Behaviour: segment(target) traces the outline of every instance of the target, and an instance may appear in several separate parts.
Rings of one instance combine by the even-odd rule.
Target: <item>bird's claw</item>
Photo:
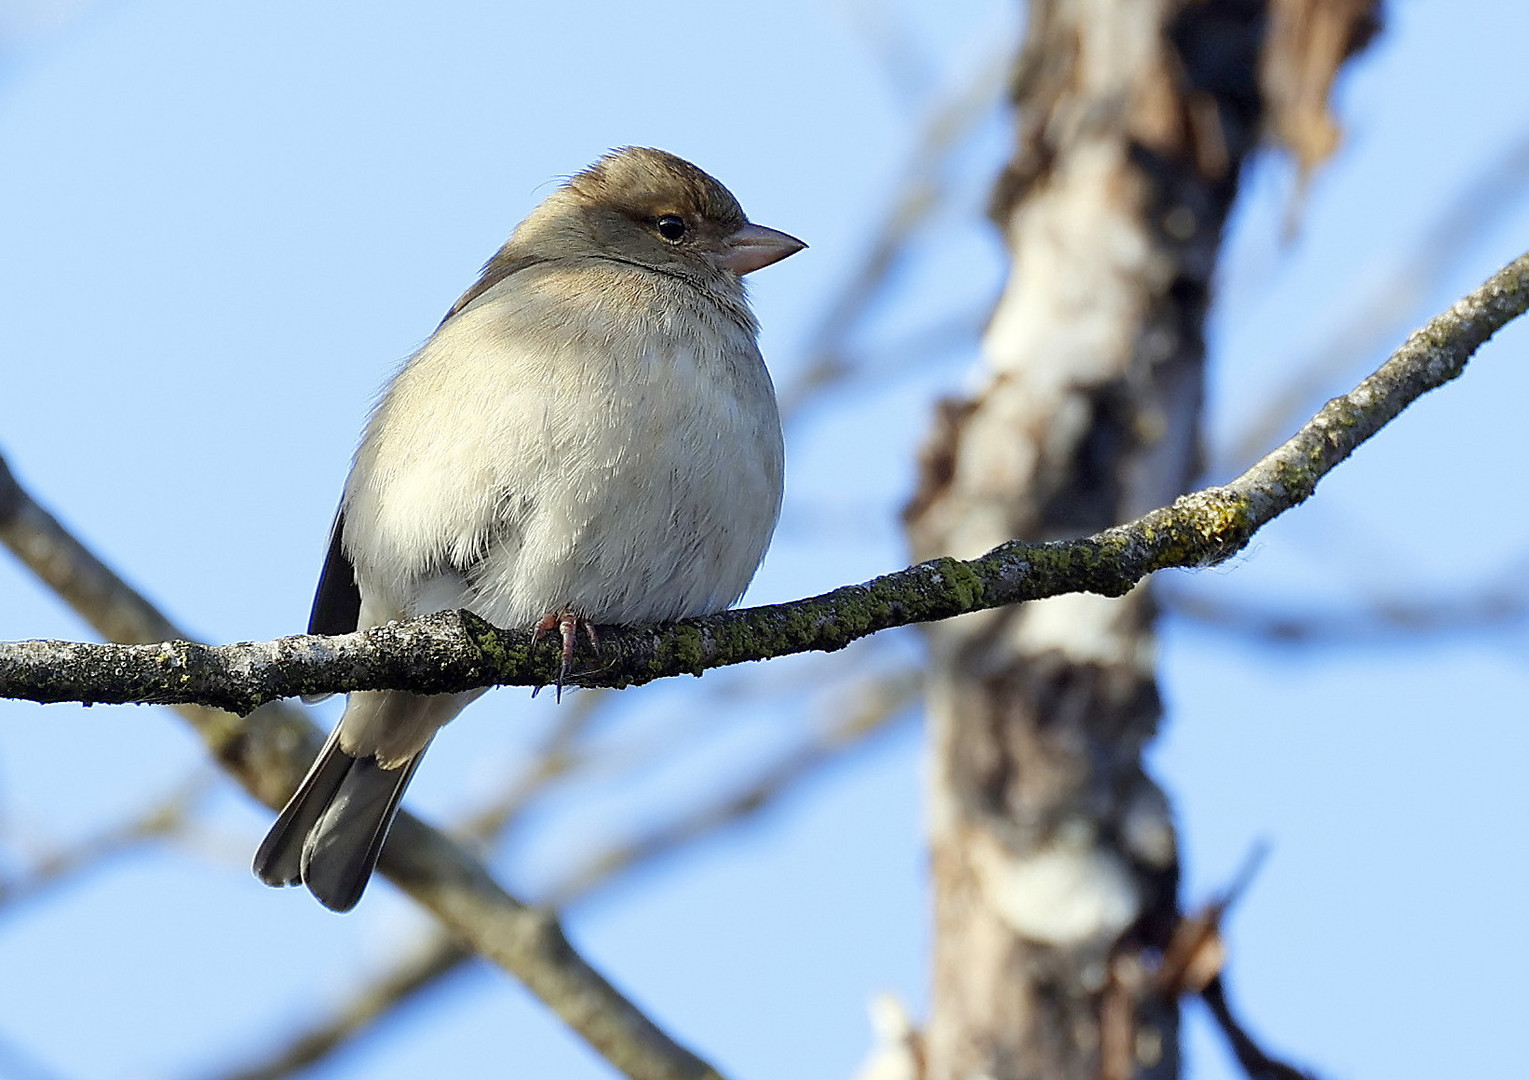
[[[559,632],[561,643],[561,665],[555,684],[555,698],[560,702],[563,686],[570,672],[580,627],[584,630],[592,649],[599,651],[598,635],[595,624],[572,612],[565,611],[557,613],[550,613],[541,619],[534,629],[533,646],[545,635],[555,629]]]

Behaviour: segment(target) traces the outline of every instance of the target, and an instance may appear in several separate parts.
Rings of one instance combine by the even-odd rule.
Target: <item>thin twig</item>
[[[1417,311],[1433,289],[1455,270],[1462,257],[1529,187],[1529,132],[1523,133],[1461,189],[1421,235],[1406,257],[1377,260],[1370,280],[1357,282],[1344,299],[1344,322],[1304,364],[1283,364],[1283,369],[1295,371],[1252,419],[1238,425],[1238,441],[1223,452],[1225,472],[1255,458],[1272,440],[1299,423],[1312,401],[1382,347]]]
[[[916,701],[923,682],[918,672],[904,672],[894,677],[867,683],[854,708],[847,709],[829,729],[757,771],[754,778],[641,833],[613,843],[591,854],[549,890],[544,900],[545,906],[561,909],[611,882],[615,878],[651,863],[725,827],[754,816],[848,749],[882,728]]]
[[[463,970],[474,954],[446,936],[436,933],[417,943],[408,955],[354,996],[336,1012],[304,1027],[299,1033],[261,1059],[226,1073],[217,1074],[218,1080],[277,1080],[325,1059],[403,1005],[418,999],[424,992],[442,984],[449,975]]]
[[[1371,597],[1343,610],[1299,611],[1212,596],[1198,590],[1176,588],[1160,590],[1157,597],[1164,612],[1229,633],[1283,645],[1310,647],[1402,640],[1422,642],[1439,636],[1478,632],[1496,632],[1529,624],[1529,589],[1524,586],[1521,571],[1465,591],[1463,595],[1428,599],[1412,595]]]
[[[1237,1060],[1250,1080],[1316,1080],[1313,1075],[1271,1057],[1262,1050],[1237,1020],[1229,1005],[1221,976],[1217,974],[1200,993],[1229,1043]]]
[[[101,833],[69,846],[46,851],[33,859],[31,867],[25,872],[0,883],[0,911],[9,916],[18,905],[37,900],[111,860],[147,844],[160,841],[183,829],[193,804],[209,789],[210,774],[200,771],[196,776],[180,784],[167,797],[157,800],[146,809],[126,821],[112,825]]]
[[[865,365],[853,358],[849,341],[893,284],[907,248],[949,194],[950,181],[941,175],[944,165],[999,100],[1007,67],[1001,56],[990,61],[976,67],[974,76],[930,112],[906,166],[898,189],[854,275],[847,279],[827,309],[807,349],[809,360],[780,391],[781,413],[788,424],[824,391],[841,385]],[[930,354],[961,332],[973,333],[992,306],[988,304],[977,314],[955,319],[945,318],[937,325],[906,335],[899,366],[911,367],[914,360]],[[887,374],[888,351],[877,349],[877,376]]]
[[[1169,997],[1198,994],[1207,1004],[1249,1080],[1315,1080],[1312,1076],[1263,1052],[1234,1016],[1225,995],[1223,979],[1226,955],[1222,924],[1231,907],[1245,895],[1268,853],[1268,845],[1261,841],[1251,850],[1233,881],[1213,900],[1193,914],[1182,918],[1163,954],[1154,982],[1156,994]]]
[[[554,783],[589,762],[588,755],[578,750],[576,745],[580,737],[593,721],[599,709],[613,700],[606,691],[591,691],[576,696],[559,711],[557,722],[534,754],[534,764],[513,783],[507,786],[503,795],[451,830],[454,834],[488,843],[522,815],[525,809]]]

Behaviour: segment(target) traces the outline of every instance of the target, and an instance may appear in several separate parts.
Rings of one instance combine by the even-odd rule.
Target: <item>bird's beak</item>
[[[727,237],[721,250],[711,257],[718,266],[741,276],[775,263],[805,248],[805,243],[785,233],[749,222]]]

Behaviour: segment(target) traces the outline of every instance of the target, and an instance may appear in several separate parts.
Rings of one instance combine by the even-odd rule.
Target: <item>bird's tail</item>
[[[263,882],[275,886],[303,883],[322,904],[335,911],[349,911],[359,900],[374,869],[405,790],[429,743],[395,769],[383,769],[374,758],[349,756],[340,746],[338,725],[256,853],[253,870]]]

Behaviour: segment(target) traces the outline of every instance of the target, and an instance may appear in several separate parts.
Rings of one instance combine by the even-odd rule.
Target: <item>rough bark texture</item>
[[[1089,533],[1171,501],[1196,476],[1204,326],[1212,270],[1243,162],[1266,128],[1296,124],[1281,109],[1320,119],[1335,68],[1370,32],[1373,14],[1369,3],[1229,0],[1034,0],[1012,89],[1019,125],[1016,151],[995,192],[993,212],[1012,253],[1012,274],[983,342],[988,384],[973,399],[945,405],[924,454],[922,482],[907,515],[917,557],[975,555],[1012,536],[1040,539]],[[1153,992],[1152,965],[1177,920],[1175,835],[1167,800],[1143,770],[1141,755],[1159,720],[1150,593],[1144,586],[1119,599],[1082,594],[967,616],[931,627],[932,665],[928,706],[934,749],[931,820],[936,919],[933,1007],[925,1042],[927,1077],[1070,1080],[1177,1075],[1177,1005]],[[1298,155],[1307,167],[1336,141],[1312,137]]]

